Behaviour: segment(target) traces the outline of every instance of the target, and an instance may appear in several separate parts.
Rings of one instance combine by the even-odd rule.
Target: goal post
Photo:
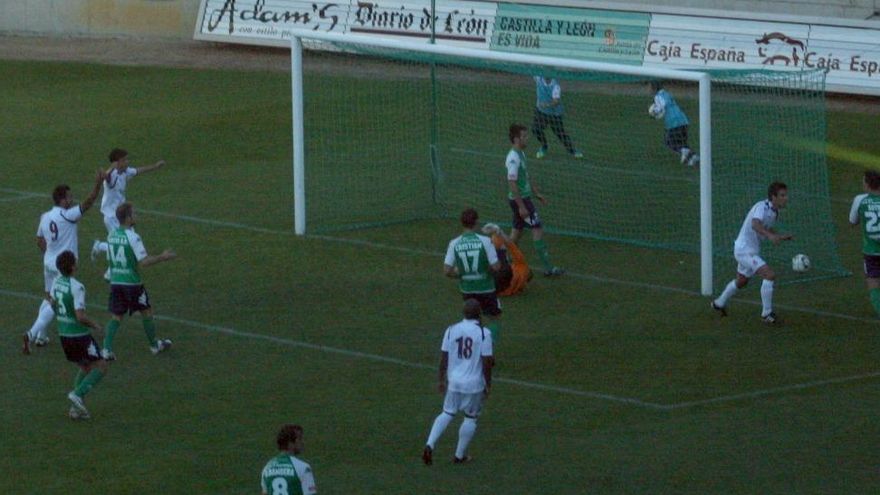
[[[711,79],[707,73],[614,64],[480,50],[453,46],[432,44],[339,33],[322,33],[306,30],[291,30],[291,41],[293,128],[293,168],[295,199],[295,234],[304,236],[307,228],[306,221],[305,169],[303,107],[303,80],[302,63],[303,39],[345,45],[350,44],[395,50],[404,50],[420,53],[530,65],[537,67],[555,67],[568,70],[601,72],[642,77],[696,82],[699,87],[700,183],[700,228],[701,294],[711,296],[713,288],[712,191]]]
[[[674,272],[707,296],[720,289],[734,273],[732,246],[747,210],[765,196],[769,183],[780,180],[789,184],[791,201],[780,217],[779,230],[796,234],[793,242],[767,248],[761,255],[790,283],[847,275],[838,257],[825,152],[825,74],[821,71],[686,71],[573,60],[374,37],[294,30],[291,48],[295,230],[299,236],[454,217],[464,208],[475,207],[484,220],[511,225],[504,169],[509,124],[531,124],[527,161],[530,175],[552,200],[540,210],[548,233],[615,242],[600,254],[648,260],[643,248],[667,250],[646,267],[669,262],[684,266]],[[669,131],[679,119],[652,119],[646,110],[654,98],[653,83],[660,81],[674,97],[690,122],[682,134]],[[542,83],[540,77],[557,79],[562,87],[564,112],[556,124],[541,117],[534,101]],[[790,260],[795,253],[809,254],[814,266],[808,273],[793,273]],[[685,165],[681,142],[700,154],[699,169]],[[318,43],[323,50],[303,52]],[[631,251],[616,249],[624,245],[634,246]]]

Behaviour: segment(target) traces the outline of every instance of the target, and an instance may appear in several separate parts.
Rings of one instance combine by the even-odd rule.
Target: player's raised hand
[[[177,256],[175,251],[171,249],[165,249],[160,256],[163,262],[164,261],[175,259]]]
[[[155,165],[155,168],[160,168],[166,165],[166,161],[164,159],[160,159]]]
[[[96,171],[95,180],[96,184],[100,184],[107,178],[108,174],[107,172],[99,168]]]

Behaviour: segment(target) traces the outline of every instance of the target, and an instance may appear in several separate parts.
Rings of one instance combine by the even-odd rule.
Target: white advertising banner
[[[757,69],[790,70],[821,69],[827,72],[826,87],[829,91],[880,95],[880,29],[823,26],[804,24],[663,15],[653,15],[650,26],[643,65],[668,68],[703,69]]]
[[[661,15],[653,15],[651,21],[644,60],[644,66],[655,66],[696,69],[799,69],[809,33],[809,26],[752,21]]]
[[[493,3],[436,0],[436,13],[433,20],[431,14],[431,0],[347,0],[336,2],[331,1],[281,0],[202,0],[194,38],[202,40],[284,47],[289,47],[290,29],[295,28],[326,32],[353,33],[387,37],[392,36],[429,40],[432,33],[432,23],[435,27],[434,33],[436,42],[488,48],[491,39],[497,5]]]

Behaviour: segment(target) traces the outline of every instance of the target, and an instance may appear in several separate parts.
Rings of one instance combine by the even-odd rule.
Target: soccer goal
[[[732,245],[748,208],[766,195],[767,185],[776,179],[788,183],[792,199],[779,227],[795,232],[800,242],[774,249],[768,256],[787,265],[795,252],[809,253],[815,268],[799,280],[845,275],[837,254],[824,151],[824,72],[693,72],[571,60],[352,35],[295,30],[292,41],[293,142],[296,234],[322,233],[455,215],[464,207],[476,207],[485,219],[508,219],[504,158],[509,148],[506,129],[514,121],[532,127],[536,87],[533,77],[539,75],[561,81],[564,131],[583,158],[575,158],[548,125],[544,130],[548,151],[539,161],[534,154],[541,145],[533,133],[527,155],[530,174],[553,199],[541,212],[549,232],[699,254],[701,293],[711,295],[714,282],[726,282],[733,273]],[[699,165],[690,167],[665,144],[664,120],[650,117],[648,108],[653,101],[652,81],[662,81],[689,119],[689,146],[700,155]],[[335,54],[305,52],[310,61],[303,70],[303,42],[332,46]]]

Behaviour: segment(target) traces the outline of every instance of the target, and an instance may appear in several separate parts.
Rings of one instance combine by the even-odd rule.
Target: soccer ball
[[[648,115],[656,119],[662,119],[665,113],[665,109],[660,108],[655,104],[652,103],[649,107],[648,111]]]
[[[796,272],[805,272],[809,270],[811,266],[811,260],[807,255],[803,254],[796,254],[792,259],[792,269]]]

